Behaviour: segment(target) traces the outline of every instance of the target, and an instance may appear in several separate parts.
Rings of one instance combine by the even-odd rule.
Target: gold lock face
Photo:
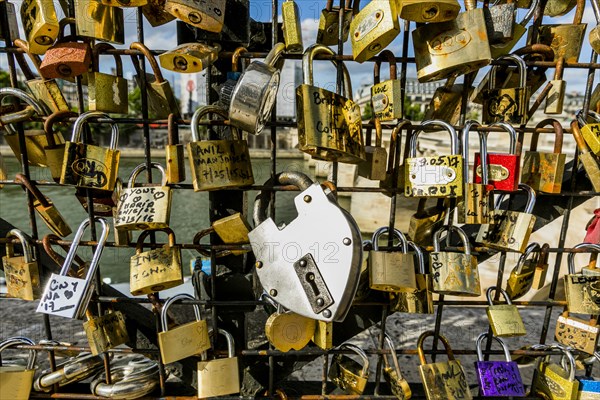
[[[524,324],[517,308],[515,305],[503,304],[488,306],[486,310],[487,314],[494,336],[503,337],[510,337],[526,335],[526,330]]]
[[[396,37],[400,32],[397,5],[395,1],[373,1],[368,3],[352,21],[350,27],[353,55],[355,60],[361,63],[376,55],[389,45]]]
[[[407,313],[428,314],[432,314],[434,310],[432,294],[432,283],[430,275],[416,274],[417,288],[412,291],[399,292],[391,294],[391,308],[393,311]]]
[[[395,79],[393,80],[388,80],[374,85],[371,89],[371,97],[374,116],[382,121],[389,121],[402,118],[403,113],[402,94],[401,82]]]
[[[521,182],[528,185],[534,190],[549,193],[560,193],[561,191],[566,159],[566,154],[544,153],[527,151],[524,156],[521,178]]]
[[[117,7],[140,7],[144,6],[148,4],[148,0],[100,0],[103,5]]]
[[[569,313],[600,315],[600,276],[577,274],[567,274],[564,278],[566,300]]]
[[[467,400],[472,398],[465,374],[459,361],[457,360],[450,360],[447,362],[442,362],[420,365],[419,369],[425,392],[428,400],[436,400],[463,399]]]
[[[434,1],[414,0],[398,0],[400,18],[411,21],[425,23],[443,22],[455,19],[460,11],[461,8],[459,3],[455,0],[438,0]]]
[[[124,20],[122,8],[103,5],[99,0],[75,0],[75,9],[76,27],[77,35],[117,44],[124,44]]]
[[[375,290],[391,292],[399,292],[404,291],[413,292],[417,287],[414,260],[414,253],[409,253],[405,254],[398,251],[393,252],[379,251],[370,251],[368,261],[369,265],[370,287]]]
[[[331,11],[325,10],[327,9],[322,10],[320,17],[316,43],[328,46],[333,46],[338,44],[339,22],[339,7],[333,7]],[[353,9],[345,9],[344,12],[342,32],[343,30],[342,41],[346,42],[348,39],[350,29],[350,25],[353,17]]]
[[[536,268],[535,263],[531,260],[527,260],[522,264],[520,273],[517,272],[517,267],[512,271],[507,282],[506,292],[511,299],[518,299],[527,293],[533,285],[534,276],[534,272]]]
[[[495,249],[504,250],[513,250],[522,253],[524,252],[529,242],[529,238],[535,224],[536,218],[534,215],[515,211],[495,210],[493,214],[494,225],[482,225],[478,235],[476,241]]]
[[[24,256],[20,256],[14,257],[4,256],[2,260],[6,282],[7,292],[9,297],[19,298],[31,301],[39,298],[41,294],[39,270],[37,262],[33,262],[27,263]]]
[[[507,122],[514,125],[519,125],[527,122],[527,112],[529,96],[529,88],[505,88],[501,89],[490,89],[485,92],[483,99],[483,121],[486,125],[498,122]]]
[[[165,245],[161,248],[152,250],[131,256],[130,267],[130,288],[132,295],[148,294],[177,286],[183,283],[180,246],[173,246]]]
[[[554,54],[554,62],[557,62],[560,58],[564,58],[564,61],[568,63],[577,63],[585,35],[587,24],[567,24],[563,25],[541,25],[539,29],[538,38],[537,42],[552,47]],[[531,29],[528,36],[531,37]]]
[[[462,95],[464,91],[464,85],[460,84],[454,84],[449,87],[444,86],[437,88],[427,109],[423,118],[425,120],[442,120],[446,121],[452,125],[457,125],[459,120],[462,100]],[[470,98],[473,91],[473,87],[469,87],[468,92],[468,97]]]
[[[208,328],[206,320],[200,320],[187,323],[158,333],[158,341],[161,354],[162,362],[166,364],[172,363],[194,355],[198,355],[211,348],[211,345],[208,333]]]
[[[433,280],[433,291],[440,294],[464,296],[480,296],[481,292],[477,260],[474,256],[461,253],[439,252],[432,252],[430,255],[431,272]]]
[[[200,72],[215,62],[218,58],[219,48],[200,43],[188,43],[179,46],[176,48],[159,55],[159,61],[161,66],[165,69],[180,73],[195,73]]]
[[[166,169],[167,183],[172,184],[181,182],[185,180],[185,166],[184,145],[166,145]]]
[[[287,352],[291,350],[301,350],[310,342],[315,332],[316,324],[315,320],[290,312],[283,313],[274,313],[268,319],[265,325],[265,334],[270,343],[278,350],[283,352]]]
[[[493,189],[493,185],[488,185],[468,183],[465,189],[466,191],[462,201],[458,205],[458,222],[468,224],[486,224],[491,222],[489,205],[490,201],[489,196]]]
[[[561,315],[558,319],[555,332],[555,340],[565,345],[592,355],[596,350],[600,334],[600,327],[595,323],[572,317]]]
[[[314,335],[312,338],[313,343],[318,347],[324,350],[327,350],[333,348],[333,323],[324,321],[316,321]]]
[[[188,24],[206,31],[218,33],[222,31],[224,22],[226,0],[204,0],[200,2],[192,0],[166,0],[164,7],[166,11]]]
[[[42,55],[54,42],[58,36],[59,30],[59,23],[56,14],[53,1],[49,0],[24,0],[20,9],[21,19],[29,47],[29,51],[34,54]]]
[[[93,355],[97,355],[117,346],[125,343],[129,341],[124,316],[119,310],[115,312],[110,312],[102,316],[93,318],[83,323],[83,326]]]
[[[438,198],[453,197],[463,197],[463,185],[462,181],[463,171],[463,161],[461,155],[441,155],[434,157],[428,157],[408,158],[405,163],[405,196],[410,197],[434,197]]]
[[[57,235],[61,237],[65,237],[71,234],[72,231],[66,220],[59,211],[47,197],[46,200],[48,202],[48,206],[45,206],[39,202],[36,198],[33,203],[34,208],[38,214],[51,231]]]
[[[414,214],[410,219],[408,235],[413,241],[421,246],[430,246],[433,242],[433,233],[439,229],[444,223],[446,212],[446,208],[431,208],[422,215]]]
[[[198,371],[198,398],[206,398],[231,394],[240,393],[240,387],[238,365],[238,360],[236,356],[231,358],[218,359],[207,361],[202,361],[197,363]]]
[[[577,393],[579,386],[579,380],[570,381],[568,378],[568,372],[566,371],[558,365],[542,361],[535,371],[532,389],[532,394],[537,394],[541,393],[546,398],[553,400],[572,400],[577,398]]]
[[[167,0],[149,0],[145,6],[142,6],[142,12],[150,24],[151,26],[155,27],[163,25],[175,19],[175,17],[169,13],[164,10],[164,5]]]
[[[600,155],[600,123],[594,123],[585,125],[581,128],[581,132],[584,139],[586,143],[590,149],[590,151],[597,155]]]
[[[17,366],[0,366],[0,399],[24,400],[28,400],[32,386],[35,373],[35,369],[29,370],[25,369],[25,367]]]
[[[86,188],[111,191],[114,190],[118,173],[118,168],[120,156],[120,151],[76,142],[66,142],[65,147],[65,156],[63,162],[60,181],[61,184],[68,184]]]
[[[406,379],[398,377],[398,372],[394,369],[390,367],[385,367],[383,370],[383,376],[386,381],[390,386],[392,394],[396,396],[399,400],[410,399],[412,396],[412,391]]]
[[[600,193],[600,166],[599,161],[597,161],[591,153],[580,153],[580,159],[589,178],[595,191]]]
[[[365,388],[368,380],[368,376],[363,376],[362,371],[363,367],[357,362],[347,356],[341,354],[337,354],[333,356],[328,376],[332,383],[349,394],[361,395]]]
[[[121,77],[115,76],[108,74],[98,72],[88,73],[88,102],[90,111],[99,111],[109,113],[127,114],[128,110],[128,87],[127,80]]]
[[[25,130],[25,141],[27,152],[29,165],[35,166],[46,167],[48,166],[47,159],[45,153],[44,148],[48,146],[48,141],[44,130]],[[5,140],[12,150],[18,160],[21,160],[21,153],[17,134],[12,134],[3,136]],[[61,133],[59,132],[54,134],[54,139],[57,144],[64,143],[64,139]]]
[[[70,108],[55,80],[34,79],[26,82],[29,89],[33,96],[47,107],[51,112],[64,111],[69,111]]]
[[[219,237],[225,244],[246,244],[250,242],[248,236],[250,228],[247,222],[240,212],[229,216],[215,221],[212,226]],[[240,255],[248,252],[250,250],[231,250],[231,254],[236,255]]]
[[[297,53],[301,53],[304,49],[302,37],[302,30],[300,22],[300,14],[298,6],[296,2],[292,0],[287,0],[282,3],[282,12],[283,26],[284,40],[287,52]]]
[[[366,161],[358,164],[358,175],[371,180],[382,180],[386,179],[387,150],[385,148],[377,146],[365,146],[365,153]]]

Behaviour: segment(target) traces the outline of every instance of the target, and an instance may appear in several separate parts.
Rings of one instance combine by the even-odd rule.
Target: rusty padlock
[[[55,44],[47,50],[40,66],[40,73],[45,79],[68,78],[72,78],[87,73],[90,67],[92,59],[92,51],[89,43],[85,40],[81,42],[74,41],[76,36],[65,36],[64,31],[67,26],[75,23],[75,18],[63,18],[60,22],[59,36]]]

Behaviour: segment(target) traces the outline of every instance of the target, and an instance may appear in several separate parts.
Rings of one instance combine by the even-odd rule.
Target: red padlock
[[[600,244],[600,208],[594,211],[594,216],[590,220],[586,226],[586,230],[587,232],[583,242],[587,243]]]
[[[509,124],[504,122],[500,122],[489,126],[499,126],[510,134],[510,153],[500,153],[488,152],[488,183],[493,186],[495,190],[510,191],[517,191],[520,177],[520,157],[517,153],[516,145],[517,139],[517,135],[515,129]],[[474,175],[475,179],[475,183],[481,184],[482,182],[480,153],[475,153]]]

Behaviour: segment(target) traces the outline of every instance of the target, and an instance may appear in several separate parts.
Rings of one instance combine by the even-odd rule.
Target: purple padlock
[[[480,389],[480,396],[505,397],[525,397],[525,392],[518,366],[516,362],[512,361],[507,345],[501,338],[492,335],[492,338],[496,340],[502,347],[507,361],[483,361],[482,344],[483,340],[488,337],[488,333],[483,333],[476,339],[476,347],[478,359],[475,363]]]

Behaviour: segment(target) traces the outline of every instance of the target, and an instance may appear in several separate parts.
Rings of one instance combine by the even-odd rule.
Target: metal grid
[[[549,250],[557,255],[552,271],[552,281],[548,301],[514,301],[513,304],[524,307],[545,307],[545,315],[539,343],[546,343],[552,311],[556,307],[565,307],[566,301],[554,301],[563,254],[574,250],[564,247],[571,210],[585,200],[600,194],[587,191],[577,191],[577,182],[584,176],[577,171],[578,155],[576,150],[573,161],[566,166],[570,173],[562,194],[539,194],[550,199],[566,198],[558,247]],[[241,358],[267,359],[268,371],[267,393],[275,393],[274,371],[276,360],[289,357],[314,357],[324,355],[322,381],[316,383],[314,392],[308,391],[302,395],[306,398],[316,398],[327,395],[331,388],[327,383],[327,368],[330,355],[344,352],[336,349],[326,351],[312,347],[299,351],[284,353],[273,349],[261,350],[242,348],[238,344],[236,355]],[[118,124],[143,124],[144,149],[147,166],[147,182],[152,183],[150,168],[151,156],[149,123],[166,125],[166,120],[149,120],[144,57],[138,50],[108,50],[105,54],[139,55],[141,72],[142,112],[141,118],[113,118]],[[382,356],[390,353],[383,346],[383,338],[390,305],[384,302],[356,302],[353,307],[354,312],[362,307],[374,307],[381,312],[380,324],[381,332],[378,348],[365,352],[378,355],[377,375],[374,391],[363,397],[390,398],[394,396],[379,394]],[[210,193],[211,221],[216,220],[228,207],[245,212],[248,207],[243,190],[233,189],[228,191]],[[163,302],[156,293],[145,299],[115,296],[99,291],[101,279],[99,271],[96,277],[96,294],[91,304],[95,303],[101,312],[105,303],[153,303],[157,331],[160,331],[159,311]],[[202,305],[211,309],[213,329],[217,329],[222,308],[256,306],[264,303],[260,301],[210,301],[195,300],[181,303]],[[439,334],[445,306],[478,307],[487,305],[486,301],[468,300],[445,300],[441,294],[435,303],[435,339]],[[592,53],[590,63],[566,63],[565,68],[587,69],[588,75],[583,108],[587,115],[595,72],[600,66],[597,62],[597,54]],[[215,245],[216,238],[211,234],[211,244],[206,245],[185,243],[181,244],[183,249],[201,249],[210,251],[212,275],[216,272],[216,252],[225,249],[250,249],[249,246]],[[402,56],[395,58],[401,66],[400,78],[402,87],[406,87],[407,65],[415,62],[414,58],[408,57],[410,23],[404,21]],[[296,123],[283,123],[275,121],[276,110],[270,124],[271,156],[271,177],[277,173],[277,127],[295,127]],[[14,54],[22,51],[13,46],[11,38],[7,37],[0,53],[5,53],[8,60],[12,87],[18,86]],[[26,199],[29,209],[31,235],[38,247],[42,243],[39,239],[32,195],[26,191]],[[271,190],[271,212],[274,217],[276,193],[280,191],[297,191],[294,187],[255,185],[245,190]],[[33,393],[33,397],[70,398],[99,398],[92,395],[75,394],[57,390],[52,394]],[[55,368],[54,351],[67,350],[65,346],[51,345],[23,346],[22,350],[30,348],[48,351],[51,367]],[[277,18],[279,6],[279,0],[272,0],[272,43],[278,42]],[[143,348],[109,350],[115,353],[142,353],[160,358],[159,350]],[[394,228],[397,195],[403,188],[392,190],[389,225],[390,230]],[[315,59],[352,61],[352,57],[343,53],[343,41],[338,42],[338,56],[319,56]],[[381,189],[361,187],[338,187],[337,192],[381,192]],[[137,9],[137,41],[144,43],[144,32],[141,9]],[[507,253],[501,252],[496,286],[501,287]],[[170,395],[166,389],[164,364],[160,363],[160,397]],[[480,262],[496,252],[483,247],[475,247],[474,251]],[[512,350],[511,354],[536,356],[557,353],[550,352],[522,350]],[[79,110],[84,109],[84,103],[81,80],[79,76],[76,80]],[[222,60],[230,60],[232,52],[221,52],[218,68],[223,71],[230,66]],[[465,124],[467,107],[467,94],[465,90],[461,109],[460,128]],[[91,223],[91,241],[81,242],[81,246],[93,246],[97,245],[95,226]],[[29,178],[30,174],[26,151],[21,157],[22,173]],[[265,52],[245,52],[240,57],[249,59],[266,57]],[[52,339],[52,329],[48,315],[44,314],[44,325],[47,338]],[[424,351],[435,361],[436,355],[445,353],[437,349],[437,340],[434,339],[433,349]],[[0,22],[8,27],[5,3],[0,2]],[[338,94],[342,93],[342,68],[338,66],[336,88]],[[531,61],[527,65],[554,68],[554,62]],[[522,126],[516,129],[519,134],[519,143],[523,143],[524,133],[535,130]],[[502,353],[491,349],[491,339],[488,339],[484,353],[486,358],[492,354]],[[338,169],[337,163],[333,163],[332,173],[329,179],[337,185]],[[19,144],[24,149],[25,143],[22,125],[18,124]],[[453,349],[455,354],[474,355],[474,349]],[[416,348],[395,349],[398,354],[416,354]],[[171,186],[175,189],[192,190],[192,185],[179,184]],[[217,289],[213,278],[211,288],[211,297],[216,299]],[[400,164],[400,144],[396,150],[395,168]],[[69,347],[70,351],[89,351],[89,347]],[[300,59],[302,55],[284,54],[284,59]],[[208,92],[208,104],[216,100],[215,93]],[[208,121],[202,123],[212,125],[224,125],[224,121]],[[208,87],[219,77],[208,74]],[[110,365],[106,358],[104,367],[110,380]],[[342,34],[343,11],[339,15],[340,38]],[[474,74],[465,76],[465,83],[471,83],[475,78]],[[74,2],[69,1],[69,14],[74,16]],[[533,24],[541,24],[541,17],[536,14]],[[552,133],[549,128],[536,129],[541,133]],[[93,207],[88,207],[90,220],[94,218]],[[53,243],[71,245],[70,241],[60,240]],[[154,239],[146,247],[159,247]],[[190,120],[179,120],[180,125],[189,125]],[[328,395],[328,397],[340,398],[357,396]],[[340,11],[344,8],[345,0],[339,0]],[[501,131],[493,128],[483,127],[479,130]],[[418,391],[412,398],[425,398]],[[57,185],[49,182],[36,182],[40,185]],[[14,185],[15,181],[7,180],[0,183]],[[92,196],[87,192],[88,205],[92,203]],[[507,63],[495,60],[492,65],[501,65]],[[585,376],[591,376],[592,369],[588,368]],[[536,207],[534,213],[545,210],[541,207]],[[567,127],[563,131],[568,134],[572,131]],[[0,239],[0,243],[6,243],[7,239]],[[196,398],[179,396],[170,398]],[[496,292],[495,302],[501,293]],[[164,51],[152,51],[158,55]],[[103,123],[102,119],[91,123]],[[460,246],[448,248],[460,250]],[[115,243],[106,243],[110,248]],[[364,128],[371,126],[364,123]]]

